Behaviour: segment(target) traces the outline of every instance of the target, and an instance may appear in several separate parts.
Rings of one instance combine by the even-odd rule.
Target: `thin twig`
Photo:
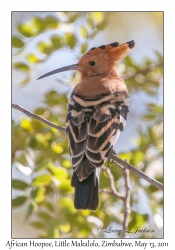
[[[124,161],[121,159],[115,154],[111,154],[110,157],[110,159],[114,160],[114,162],[123,167],[126,168],[134,173],[148,182],[156,187],[162,191],[163,191],[164,187],[163,184],[152,178],[147,175],[141,171],[125,161]]]
[[[110,168],[106,168],[105,166],[102,166],[102,169],[106,171],[109,177],[110,181],[111,193],[118,198],[122,199],[123,201],[125,197],[121,195],[120,195],[119,191],[118,193],[115,187],[114,180],[114,178],[110,170]],[[107,192],[106,189],[105,192]]]
[[[45,124],[49,125],[49,126],[54,128],[63,133],[63,134],[67,134],[65,128],[60,126],[56,125],[53,123],[39,116],[24,108],[17,104],[12,104],[12,108],[16,109],[23,112],[24,113],[30,117],[31,117],[40,121],[44,123]]]
[[[101,193],[114,194],[113,191],[105,188],[101,188],[103,189],[99,189],[98,192]],[[120,198],[120,197],[119,196],[119,198]],[[123,198],[124,198],[124,197],[123,196]]]
[[[123,223],[122,238],[125,238],[126,236],[126,229],[128,226],[129,220],[129,216],[131,212],[130,205],[130,179],[129,170],[125,168],[123,168],[124,177],[125,181],[126,192],[124,202],[124,218]]]
[[[141,171],[137,169],[133,166],[119,158],[116,154],[114,154],[114,153],[110,155],[110,159],[112,160],[120,166],[126,168],[142,178],[162,191],[163,191],[163,184],[148,176]],[[43,118],[31,112],[17,104],[12,104],[12,108],[16,109],[20,111],[21,111],[27,115],[36,119],[56,129],[64,134],[67,134],[65,128],[54,124]]]

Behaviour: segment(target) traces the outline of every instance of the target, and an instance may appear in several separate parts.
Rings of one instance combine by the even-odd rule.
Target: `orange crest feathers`
[[[121,44],[117,43],[119,42],[114,42],[106,45],[102,45],[98,47],[94,47],[92,48],[87,52],[83,55],[79,61],[79,64],[86,64],[82,62],[84,62],[91,58],[97,58],[99,54],[100,55],[104,55],[100,57],[102,57],[105,59],[106,56],[112,60],[116,61],[125,57],[126,56],[126,52],[133,48],[135,45],[135,44],[134,40]]]
[[[94,47],[92,48],[81,57],[78,63],[78,64],[82,69],[82,76],[85,75],[104,74],[108,74],[113,67],[115,67],[115,62],[123,58],[127,55],[127,51],[128,51],[134,47],[135,43],[133,40],[131,41],[126,43],[120,44],[117,42],[111,43],[106,45],[102,45],[98,47]]]

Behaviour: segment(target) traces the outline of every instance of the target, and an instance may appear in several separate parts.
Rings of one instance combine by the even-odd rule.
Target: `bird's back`
[[[102,94],[92,98],[87,97],[76,94],[72,94],[69,103],[69,109],[67,117],[67,131],[69,139],[69,145],[72,161],[73,167],[76,173],[79,180],[81,181],[89,176],[93,172],[96,167],[101,167],[103,164],[118,137],[120,133],[123,129],[125,125],[129,108],[129,99],[126,92],[118,91],[112,94]]]

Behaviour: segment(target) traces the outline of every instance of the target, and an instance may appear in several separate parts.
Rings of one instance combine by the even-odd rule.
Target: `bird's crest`
[[[116,62],[117,61],[125,57],[126,57],[127,53],[130,49],[134,47],[135,43],[133,40],[131,41],[126,43],[120,44],[118,42],[114,42],[106,45],[102,45],[98,47],[94,47],[92,48],[83,55],[78,62],[78,65],[81,69],[81,74],[82,78],[87,76],[88,75],[94,75],[103,74],[107,75],[112,69],[115,70],[115,66]]]
[[[128,42],[120,44],[118,42],[114,42],[106,45],[102,45],[97,47],[93,47],[83,55],[80,59],[78,64],[81,65],[85,65],[87,60],[90,59],[94,58],[99,59],[97,58],[104,60],[108,58],[111,61],[115,61],[119,60],[123,58],[127,55],[126,53],[135,46],[135,44],[134,40]],[[105,64],[105,61],[104,62]]]

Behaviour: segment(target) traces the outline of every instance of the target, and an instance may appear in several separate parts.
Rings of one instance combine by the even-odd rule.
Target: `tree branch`
[[[20,111],[24,113],[30,117],[31,117],[38,120],[47,125],[56,129],[64,134],[68,135],[67,134],[65,128],[60,126],[56,125],[53,123],[39,116],[24,108],[17,104],[12,104],[12,108],[13,108]]]
[[[130,205],[130,179],[129,170],[125,168],[123,168],[124,177],[125,181],[126,193],[124,201],[124,218],[123,223],[122,238],[125,238],[126,236],[126,227],[128,227],[129,220],[129,216],[131,212]]]
[[[148,182],[156,187],[162,191],[163,191],[164,187],[163,184],[152,178],[147,175],[141,171],[125,161],[124,161],[117,156],[117,155],[113,153],[110,157],[115,163],[125,168],[126,168],[134,173]]]
[[[103,189],[104,192],[113,194],[115,196],[118,198],[122,199],[123,201],[125,197],[119,194],[121,193],[117,192],[116,187],[115,189],[114,178],[110,170],[110,168],[106,168],[105,166],[102,166],[102,169],[106,171],[108,175],[110,180],[110,185],[111,183],[110,188],[111,186],[111,191],[106,189]]]
[[[162,191],[163,191],[163,184],[150,177],[141,171],[137,169],[133,166],[119,158],[115,153],[113,153],[110,155],[110,159],[114,161],[117,164],[122,167],[126,168],[134,173],[148,182],[156,187]],[[34,117],[33,118],[38,120],[56,129],[64,134],[67,134],[65,128],[54,124],[43,118],[31,112],[17,104],[12,104],[12,108],[16,109],[24,113],[30,117]]]

